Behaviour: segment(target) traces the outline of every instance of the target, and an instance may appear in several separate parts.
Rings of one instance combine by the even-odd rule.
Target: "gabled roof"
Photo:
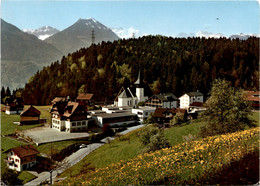
[[[21,116],[32,115],[36,115],[40,116],[41,112],[37,109],[31,105],[28,107],[28,108],[23,111],[22,112],[20,115]]]
[[[25,146],[21,146],[19,147],[13,148],[7,151],[7,152],[9,151],[13,151],[15,155],[16,154],[19,157],[21,158],[22,157],[30,156],[35,155],[41,153],[32,145],[23,145]]]
[[[156,108],[155,113],[154,111],[153,117],[161,117],[159,118],[165,117],[165,114],[166,112],[174,114],[176,113],[176,109],[174,108],[168,109],[170,108]]]
[[[198,91],[196,92],[190,92],[186,94],[191,97],[199,96],[203,96],[204,95],[200,92]]]
[[[132,88],[132,90],[128,87],[122,87],[120,91],[121,91],[121,92],[118,97],[119,98],[129,98],[136,97],[136,96],[134,92]]]
[[[91,100],[93,96],[93,94],[91,93],[81,93],[81,95],[80,93],[76,99],[85,100]]]
[[[53,104],[55,104],[57,102],[62,102],[66,101],[66,98],[64,97],[56,97],[50,102]]]
[[[252,101],[259,102],[260,100],[260,91],[244,91],[246,98],[244,98],[248,101]]]
[[[163,93],[155,95],[155,96],[163,102],[170,101],[178,101],[179,100],[174,94],[170,93]]]

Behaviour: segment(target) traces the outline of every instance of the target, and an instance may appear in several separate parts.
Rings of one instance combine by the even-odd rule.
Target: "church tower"
[[[134,84],[135,84],[136,89],[137,103],[143,101],[145,101],[147,99],[144,95],[144,84],[142,80],[141,79],[141,74],[139,69],[139,71],[138,78]]]

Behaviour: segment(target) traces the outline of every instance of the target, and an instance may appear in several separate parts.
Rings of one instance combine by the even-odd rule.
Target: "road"
[[[76,164],[80,161],[91,152],[95,150],[103,145],[109,141],[116,139],[112,137],[107,137],[100,141],[104,143],[94,143],[90,144],[85,148],[80,149],[66,158],[65,159],[64,161],[67,162],[67,166],[61,167],[59,169],[55,170],[52,171],[52,180],[54,180],[56,178],[57,174],[61,174],[63,172],[68,168]],[[37,176],[39,177],[25,184],[25,186],[33,186],[38,185],[46,181],[50,181],[50,172],[43,172]],[[142,127],[146,125],[137,125],[139,126],[130,127],[126,130],[118,134],[124,135],[126,134]]]

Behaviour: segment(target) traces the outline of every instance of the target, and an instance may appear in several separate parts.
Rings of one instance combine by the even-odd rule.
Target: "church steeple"
[[[138,77],[135,83],[133,84],[137,85],[135,86],[139,88],[143,86],[143,81],[141,79],[141,74],[139,69]]]

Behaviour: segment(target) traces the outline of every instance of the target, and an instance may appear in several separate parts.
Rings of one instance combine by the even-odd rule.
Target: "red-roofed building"
[[[24,103],[22,98],[18,97],[19,98],[7,98],[5,102],[5,108],[4,106],[5,113],[9,115],[14,114],[19,114],[23,111],[24,107]]]
[[[260,106],[260,91],[244,91],[245,95],[245,99],[251,103],[253,108],[259,110]]]
[[[31,105],[20,114],[20,123],[21,125],[28,124],[39,124],[40,122],[40,116],[41,112]]]
[[[155,112],[154,112],[153,116],[155,119],[157,123],[161,124],[165,123],[169,123],[172,118],[173,120],[173,118],[178,112],[183,113],[187,118],[187,110],[185,109],[181,109],[177,108],[179,109],[171,108],[173,109],[165,108],[156,108]]]
[[[77,102],[81,105],[89,106],[93,106],[94,104],[93,98],[93,94],[89,93],[80,93],[76,99],[76,103]]]
[[[201,111],[205,111],[206,109],[207,108],[203,105],[206,103],[200,102],[194,102],[190,104],[189,107],[188,112],[191,113],[196,113]]]
[[[7,162],[7,166],[11,169],[13,169],[19,171],[26,170],[28,169],[36,164],[36,157],[39,152],[34,146],[30,145],[26,145],[14,148],[13,148],[7,151],[7,159],[5,159],[5,162]]]
[[[77,102],[72,102],[70,101],[65,103],[67,104],[63,107],[59,107],[57,110],[54,104],[52,110],[51,108],[52,120],[52,128],[58,130],[58,131],[75,132],[86,131],[90,122],[95,122],[88,114],[86,109],[83,104],[82,106]]]

